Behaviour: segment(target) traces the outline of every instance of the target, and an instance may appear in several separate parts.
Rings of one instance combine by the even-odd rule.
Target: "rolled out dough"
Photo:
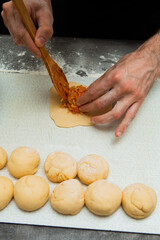
[[[102,112],[100,113],[94,113],[90,114],[78,113],[74,114],[71,112],[66,108],[62,108],[60,107],[61,105],[60,98],[57,93],[54,86],[53,86],[50,91],[50,117],[54,120],[55,124],[59,127],[64,127],[66,128],[78,126],[88,126],[93,125],[90,119],[93,116],[102,114]],[[69,82],[69,86],[77,86],[82,84],[74,82]],[[108,111],[111,110],[112,106],[110,104],[105,110],[104,108],[103,113]]]

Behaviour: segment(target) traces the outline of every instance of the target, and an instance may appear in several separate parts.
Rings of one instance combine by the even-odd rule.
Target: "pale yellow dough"
[[[7,160],[7,153],[1,146],[0,148],[0,169],[4,168],[5,164],[6,166]]]
[[[50,181],[55,182],[61,182],[65,180],[71,179],[76,177],[77,173],[77,164],[74,158],[68,154],[63,152],[54,152],[50,154],[49,155],[45,162],[44,168],[47,176]]]
[[[151,188],[143,184],[139,183],[135,183],[127,187],[123,190],[122,205],[125,212],[130,216],[136,219],[140,219],[148,217],[154,210],[156,206],[157,202],[157,197],[155,191]]]
[[[88,186],[85,192],[85,203],[88,209],[93,213],[97,215],[103,216],[107,216],[112,214],[113,213],[120,207],[122,198],[122,192],[120,188],[116,185],[112,183],[105,180],[98,180]]]
[[[104,158],[95,154],[91,154],[81,159],[78,163],[78,176],[81,182],[87,185],[91,184],[92,183],[97,180],[104,179],[108,176],[109,171],[109,167],[108,164]]]
[[[51,195],[50,200],[51,205],[53,208],[53,209],[62,214],[69,215],[74,215],[80,212],[80,211],[84,205],[84,191],[82,186],[79,181],[75,179],[70,179],[72,180],[67,180],[63,182],[56,186]]]
[[[19,178],[24,177],[22,176],[34,174],[37,172],[39,163],[40,161],[40,157],[37,151],[31,148],[27,147],[19,147],[13,151],[9,159],[8,164],[8,169],[9,171],[14,177]]]
[[[0,176],[0,210],[4,209],[9,203],[12,200],[14,191],[14,186],[12,182],[9,178],[2,176]]]
[[[61,105],[60,98],[57,93],[54,87],[55,86],[53,86],[50,91],[50,116],[54,121],[57,126],[66,128],[78,126],[88,126],[93,125],[90,120],[91,116],[97,115],[100,114],[100,113],[86,114],[80,113],[74,114],[71,112],[66,108],[62,108],[60,107]],[[76,86],[81,85],[80,83],[70,82],[69,84],[70,88],[72,86]],[[101,114],[110,110],[111,110],[112,106],[110,105],[104,110],[100,112],[102,113]]]
[[[16,182],[14,189],[14,199],[16,203],[19,208],[25,211],[34,211],[42,207],[47,201],[49,197],[49,185],[45,179],[39,176],[33,175],[29,175],[21,178]]]

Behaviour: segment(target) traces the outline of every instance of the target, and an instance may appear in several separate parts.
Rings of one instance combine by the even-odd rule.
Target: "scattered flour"
[[[15,53],[15,52],[9,50],[9,55],[14,57],[10,58],[5,56],[2,56],[0,60],[0,72],[9,73],[17,73],[41,75],[48,75],[47,69],[42,61],[37,59],[32,55],[28,54],[27,50],[18,52],[15,57]],[[84,78],[89,76],[95,79],[96,79],[102,75],[102,73],[97,73],[95,70],[89,69],[89,72],[87,64],[89,63],[86,63],[86,67],[83,66],[85,66],[84,59],[81,52],[75,52],[75,56],[76,54],[77,56],[76,60],[71,64],[67,63],[63,57],[61,52],[60,51],[55,54],[56,55],[51,55],[51,56],[54,60],[63,70],[68,79],[72,76],[75,77],[79,75],[80,76]]]
[[[17,54],[18,58],[20,56],[24,56],[26,53],[26,51],[24,51]]]
[[[96,80],[98,78],[108,69],[106,69],[107,63],[110,67],[113,65],[120,59],[120,56],[116,54],[107,53],[107,55],[106,56],[102,55],[99,56],[99,62],[97,58],[97,66],[99,65],[102,69],[101,72],[97,72],[97,68],[93,69],[87,66],[88,62],[86,62],[86,68],[84,61],[86,61],[87,60],[83,57],[81,52],[76,52],[74,53],[78,56],[72,64],[66,63],[65,59],[63,57],[61,52],[60,51],[55,54],[56,55],[51,56],[54,60],[63,70],[68,79],[70,79],[71,75],[72,77],[76,77],[78,75],[84,78],[91,77]],[[25,51],[22,51],[18,52],[16,56],[11,58],[4,56],[1,57],[0,62],[0,72],[9,73],[17,73],[41,75],[48,75],[47,69],[46,68],[44,64],[41,60],[37,60],[34,56],[29,54],[28,53],[26,49]],[[9,50],[9,55],[11,56],[15,54],[12,50]],[[160,78],[158,78],[157,81],[160,81]],[[26,58],[25,54],[26,56],[28,54]]]

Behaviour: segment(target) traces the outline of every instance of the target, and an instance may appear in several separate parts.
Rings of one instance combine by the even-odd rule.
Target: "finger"
[[[131,98],[129,97],[125,97],[123,98],[117,102],[113,109],[110,111],[104,114],[97,116],[95,116],[91,118],[91,122],[94,124],[103,124],[116,120],[120,119],[122,116],[126,111],[132,103],[131,102]]]
[[[21,39],[21,42],[24,47],[25,45],[28,50],[30,52],[37,58],[39,59],[41,57],[41,53],[38,47],[37,47],[27,31],[25,30],[27,29],[21,29],[22,32],[19,32],[18,37],[17,35],[18,39],[20,37]],[[21,37],[19,36],[21,35]]]
[[[12,36],[13,38],[13,35],[11,29],[10,23],[13,23],[14,21],[14,17],[12,9],[13,9],[13,4],[11,2],[7,2],[3,4],[2,7],[3,8],[2,15],[3,20],[5,25],[8,29],[10,33]]]
[[[119,99],[120,96],[117,93],[116,89],[113,89],[109,91],[105,94],[99,98],[91,102],[80,107],[79,110],[82,112],[95,112],[95,111],[103,109],[111,104],[115,102]]]
[[[14,35],[14,41],[17,46],[25,46],[28,50],[29,51],[37,58],[40,58],[41,56],[40,50],[39,49],[35,44],[28,32],[24,26],[23,23],[20,22],[16,24],[17,30],[13,33]],[[14,28],[14,25],[11,27]],[[11,32],[13,32],[12,29]]]
[[[51,12],[49,10],[43,11],[40,10],[37,14],[37,18],[38,28],[35,39],[35,42],[38,47],[42,47],[45,43],[46,42],[52,37],[53,33],[53,16]]]
[[[6,17],[4,10],[1,12],[1,16],[3,20],[5,27],[8,28]]]
[[[15,18],[13,12],[13,4],[10,2],[6,2],[8,3],[4,3],[2,7],[3,7],[2,15],[5,26],[7,27],[9,32],[12,37],[12,38],[16,44],[17,45],[22,45],[21,42],[17,43],[16,42],[16,36],[15,38],[16,34],[15,31],[12,29],[15,29],[16,31],[17,28],[15,24]]]
[[[116,130],[115,135],[117,137],[121,137],[122,135],[128,127],[132,120],[134,119],[139,108],[142,103],[143,102],[137,102],[133,104],[128,110],[124,118]]]
[[[111,70],[110,68],[106,73],[105,73],[99,78],[90,85],[87,89],[87,91],[78,98],[76,103],[77,103],[78,106],[81,106],[90,102],[105,94],[108,90],[112,88],[112,84],[109,78],[109,74]]]

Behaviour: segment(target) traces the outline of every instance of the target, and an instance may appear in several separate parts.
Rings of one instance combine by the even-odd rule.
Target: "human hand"
[[[99,116],[95,116],[91,118],[92,124],[102,124],[110,122],[114,120],[119,119],[124,116],[115,133],[116,137],[120,137],[124,132],[134,118],[145,97],[149,91],[153,83],[160,73],[158,64],[159,64],[157,57],[151,52],[150,52],[142,47],[135,51],[126,55],[120,59],[117,63],[108,70],[98,79],[89,86],[87,90],[83,95],[78,98],[77,103],[81,112],[93,112],[96,110],[102,109],[111,104],[115,103],[115,105],[111,111]]]
[[[12,1],[7,2],[3,4],[3,10],[1,13],[5,26],[7,27],[14,41],[17,46],[25,46],[35,57],[40,58],[41,54],[39,48],[43,46],[46,41],[53,35],[53,19],[52,8],[50,0],[24,0],[24,2],[35,24],[38,28],[36,34],[35,41],[33,41],[25,27],[18,12],[15,7]]]

